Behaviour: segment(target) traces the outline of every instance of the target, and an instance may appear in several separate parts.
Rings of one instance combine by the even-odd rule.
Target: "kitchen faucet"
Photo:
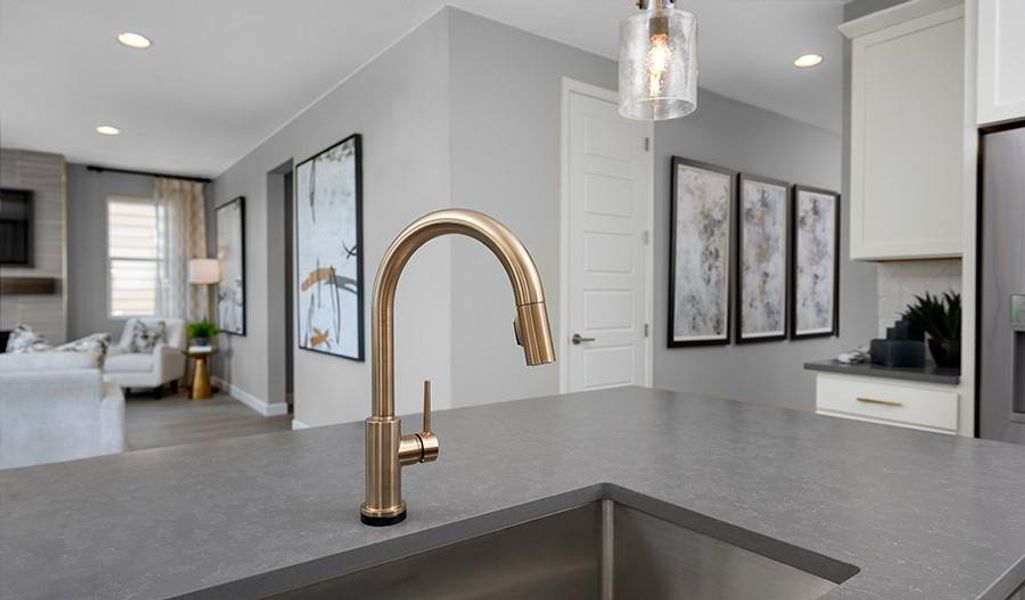
[[[531,257],[519,239],[505,226],[483,213],[465,209],[449,209],[430,213],[416,220],[400,233],[386,252],[379,268],[374,290],[372,312],[372,415],[365,421],[366,463],[366,496],[360,508],[362,523],[379,526],[399,523],[406,518],[406,504],[401,495],[401,467],[437,460],[439,452],[439,439],[430,429],[431,398],[429,382],[425,382],[423,428],[419,433],[401,435],[401,419],[395,416],[393,327],[395,293],[401,272],[411,256],[430,239],[449,234],[463,234],[478,240],[492,251],[507,272],[515,299],[517,313],[513,325],[517,343],[522,346],[527,364],[532,366],[551,363],[555,360],[541,278]]]

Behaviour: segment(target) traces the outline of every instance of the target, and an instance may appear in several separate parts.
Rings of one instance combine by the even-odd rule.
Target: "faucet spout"
[[[406,227],[391,244],[379,268],[374,290],[372,313],[372,415],[381,417],[394,416],[394,385],[393,342],[394,298],[402,270],[415,251],[434,238],[448,234],[463,234],[478,240],[491,250],[505,269],[511,284],[517,312],[514,328],[518,341],[523,347],[527,365],[540,365],[555,361],[554,347],[551,339],[542,282],[532,258],[520,240],[505,226],[483,213],[464,209],[448,209],[427,214]]]
[[[372,413],[366,422],[367,500],[360,506],[363,523],[374,525],[390,525],[405,519],[406,507],[400,492],[401,466],[436,459],[438,449],[437,437],[428,431],[408,436],[401,436],[399,419],[395,416],[394,383],[394,299],[401,272],[415,251],[434,238],[449,234],[462,234],[478,240],[492,251],[507,273],[515,300],[516,316],[513,325],[517,342],[523,347],[526,363],[531,366],[552,363],[555,359],[541,278],[532,259],[520,240],[505,226],[483,213],[464,209],[449,209],[431,213],[418,219],[401,232],[388,249],[379,268],[373,294],[371,334],[372,340]]]

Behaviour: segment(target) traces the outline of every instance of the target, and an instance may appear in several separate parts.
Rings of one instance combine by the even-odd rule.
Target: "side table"
[[[208,358],[216,352],[216,348],[207,346],[203,347],[192,346],[183,351],[187,358],[192,358],[194,362],[193,374],[191,384],[189,387],[189,398],[192,400],[200,400],[212,398],[212,389],[208,364]]]

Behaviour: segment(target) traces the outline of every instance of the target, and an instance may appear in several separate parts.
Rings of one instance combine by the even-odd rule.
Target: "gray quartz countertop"
[[[636,494],[639,508],[647,501],[678,507],[683,521],[718,524],[731,538],[778,553],[793,545],[812,553],[791,552],[791,562],[812,564],[820,554],[861,570],[826,597],[832,600],[1004,600],[1025,577],[1025,447],[822,417],[808,413],[640,388],[625,388],[441,411],[433,419],[443,447],[439,462],[404,469],[403,489],[410,517],[397,527],[371,528],[359,524],[357,507],[363,496],[363,436],[361,423],[261,435],[0,472],[0,597],[9,600],[28,598],[246,598],[272,594],[606,496]]]
[[[950,385],[958,385],[960,381],[960,369],[938,367],[932,364],[922,367],[894,367],[869,363],[845,364],[833,359],[805,363],[805,369],[854,375],[887,378]]]

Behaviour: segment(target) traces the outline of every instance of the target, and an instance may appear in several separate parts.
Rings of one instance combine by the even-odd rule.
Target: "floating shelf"
[[[52,295],[58,293],[58,279],[53,277],[26,277],[17,276],[13,277],[0,277],[0,295]]]

